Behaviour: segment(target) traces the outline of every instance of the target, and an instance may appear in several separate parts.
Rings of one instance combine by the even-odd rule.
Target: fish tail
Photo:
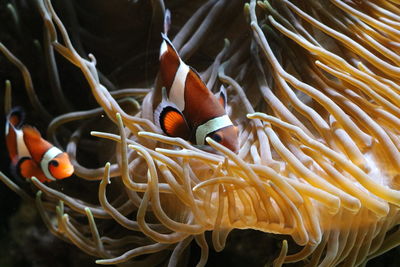
[[[13,108],[12,108],[8,115],[7,116],[7,123],[11,124],[14,128],[19,129],[21,128],[25,118],[25,113],[22,107],[18,106]]]

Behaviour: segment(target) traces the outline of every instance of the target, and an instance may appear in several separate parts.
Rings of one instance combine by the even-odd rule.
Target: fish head
[[[73,174],[74,170],[74,168],[71,162],[70,161],[68,154],[64,152],[55,157],[49,162],[49,166],[48,167],[51,174],[54,178],[59,179],[63,179],[69,177]]]
[[[213,139],[213,140],[226,147],[235,153],[237,153],[239,149],[238,132],[237,126],[231,125],[230,126],[222,128],[214,132],[209,134],[209,137]]]

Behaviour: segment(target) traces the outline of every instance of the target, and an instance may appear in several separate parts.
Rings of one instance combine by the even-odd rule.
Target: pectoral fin
[[[160,104],[155,111],[154,118],[155,122],[163,131],[163,132],[169,136],[176,137],[180,137],[187,140],[190,136],[190,129],[182,113],[173,103],[168,101],[164,99]]]
[[[30,158],[22,158],[18,164],[17,166],[17,170],[20,175],[24,178],[29,179],[33,176],[34,176],[40,180],[38,181],[44,182],[48,181],[48,180],[43,173],[39,166]]]

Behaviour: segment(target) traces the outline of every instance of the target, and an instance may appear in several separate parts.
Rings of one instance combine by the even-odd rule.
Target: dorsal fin
[[[36,140],[41,139],[41,135],[39,131],[34,127],[29,125],[24,125],[22,128],[22,130],[24,134],[25,137],[29,138],[29,140]]]
[[[186,78],[185,85],[187,89],[188,94],[192,95],[192,97],[196,97],[196,93],[197,94],[201,93],[207,95],[212,95],[212,93],[207,87],[196,70],[189,66],[190,70],[188,73]]]
[[[160,76],[163,87],[164,86],[169,90],[172,85],[174,78],[179,67],[181,63],[180,57],[173,46],[171,42],[166,35],[162,33],[163,40],[160,49]]]
[[[226,88],[222,85],[221,84],[220,91],[214,95],[217,97],[217,98],[222,107],[226,110],[227,100],[227,95]]]
[[[162,33],[161,34],[161,35],[163,39],[169,47],[173,48],[172,49],[176,54],[178,58],[180,58],[179,55],[172,42],[166,34]]]
[[[24,141],[26,146],[28,149],[32,157],[36,162],[40,162],[41,159],[43,155],[46,151],[52,147],[52,145],[48,142],[42,138],[40,133],[36,128],[29,125],[24,125],[22,128]]]

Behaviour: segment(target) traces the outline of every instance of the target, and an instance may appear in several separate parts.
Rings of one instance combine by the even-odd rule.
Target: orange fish
[[[63,152],[58,148],[54,146],[42,138],[38,130],[32,126],[26,125],[22,125],[24,112],[19,108],[13,108],[7,117],[5,130],[6,142],[12,165],[16,168],[18,174],[24,178],[29,179],[34,176],[42,182],[50,182],[59,179],[63,179],[71,176],[74,171],[73,166],[70,161],[67,153]]]
[[[210,137],[214,140],[235,152],[238,152],[238,132],[236,127],[232,123],[225,110],[227,97],[225,89],[222,87],[221,91],[215,95],[208,89],[196,71],[187,65],[182,61],[172,43],[166,35],[162,33],[163,40],[160,50],[160,81],[163,88],[161,101],[155,110],[154,117],[155,123],[162,129],[164,133],[170,136],[182,138],[198,145],[204,145],[206,137]]]

